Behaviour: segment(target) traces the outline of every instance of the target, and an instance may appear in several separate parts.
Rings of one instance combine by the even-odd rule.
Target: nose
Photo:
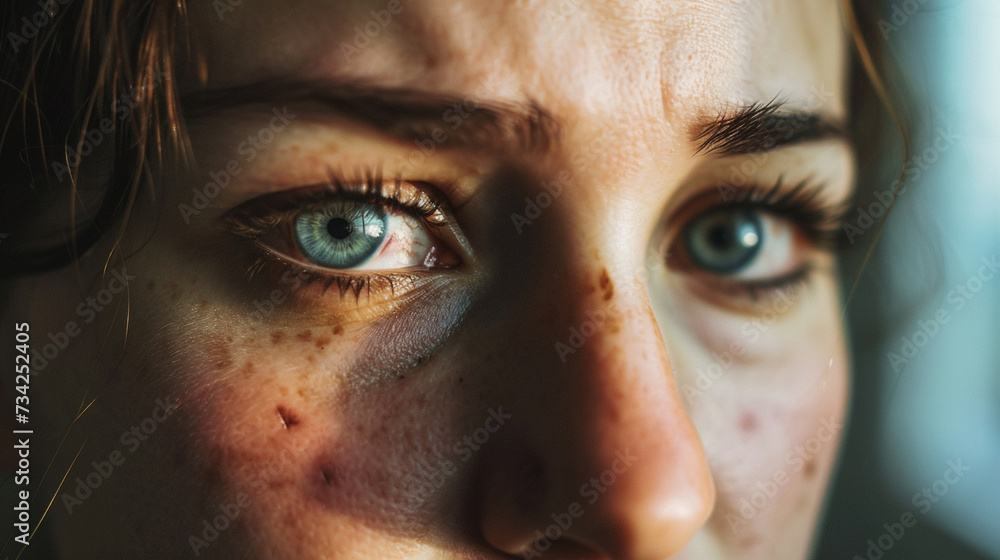
[[[506,439],[499,443],[481,471],[481,528],[484,538],[496,549],[526,558],[606,558],[618,560],[663,560],[679,553],[708,518],[714,501],[714,488],[702,446],[675,388],[666,348],[644,289],[615,290],[615,286],[636,285],[629,277],[614,279],[606,269],[589,272],[595,287],[591,295],[553,294],[549,301],[565,323],[549,331],[556,343],[519,341],[510,357],[512,385],[517,387],[516,408]],[[546,324],[540,316],[535,324]]]

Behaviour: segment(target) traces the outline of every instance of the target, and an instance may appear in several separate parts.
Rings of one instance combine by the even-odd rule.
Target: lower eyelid
[[[251,281],[258,280],[271,290],[277,289],[307,309],[325,317],[340,317],[357,309],[368,308],[367,313],[376,315],[382,312],[387,312],[402,299],[435,279],[438,274],[423,274],[418,271],[391,273],[330,273],[326,270],[304,265],[270,251],[256,260],[249,271]],[[319,300],[325,298],[334,298],[334,308],[310,304],[308,300]],[[289,308],[297,314],[301,308]],[[341,306],[350,303],[348,309]]]
[[[795,270],[781,277],[764,281],[744,281],[697,272],[685,275],[681,283],[681,288],[690,292],[700,299],[738,314],[752,314],[766,308],[778,298],[780,294],[807,288],[819,269],[812,261],[807,261]]]

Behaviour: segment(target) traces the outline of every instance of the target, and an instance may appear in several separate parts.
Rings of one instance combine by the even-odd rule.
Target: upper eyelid
[[[721,209],[753,208],[768,212],[796,222],[810,240],[817,248],[835,252],[841,247],[842,236],[840,236],[843,221],[849,209],[849,201],[837,202],[822,198],[822,194],[827,190],[826,182],[812,182],[808,179],[795,183],[789,183],[780,179],[772,186],[753,185],[736,187],[723,184],[726,188],[733,189],[737,194],[728,199],[719,191],[719,185],[711,189],[704,189],[690,196],[666,217],[659,245],[672,246],[685,227],[698,217],[706,213]]]
[[[289,220],[295,215],[303,212],[320,210],[334,201],[347,199],[380,204],[390,209],[405,212],[424,221],[429,226],[443,225],[446,221],[442,214],[448,202],[440,200],[438,193],[428,193],[426,185],[414,186],[419,193],[418,200],[405,200],[399,197],[399,189],[385,191],[387,183],[376,177],[354,181],[333,179],[328,183],[313,184],[260,195],[239,205],[224,214],[224,220],[231,226],[235,226],[236,233],[251,236],[277,226],[283,221]],[[395,179],[392,183],[397,186],[402,182]],[[366,185],[363,189],[358,185]]]

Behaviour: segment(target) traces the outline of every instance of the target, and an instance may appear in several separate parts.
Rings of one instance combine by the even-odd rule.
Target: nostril
[[[299,420],[297,416],[287,408],[279,405],[277,408],[277,412],[281,420],[283,428],[287,430],[299,424]]]

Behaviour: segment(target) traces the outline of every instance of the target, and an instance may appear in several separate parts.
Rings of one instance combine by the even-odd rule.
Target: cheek
[[[836,304],[824,298],[803,299],[803,309],[789,310],[783,318],[746,329],[715,329],[710,351],[701,357],[687,356],[678,370],[677,383],[703,443],[712,471],[717,493],[717,504],[709,525],[715,538],[751,557],[800,557],[808,546],[838,448],[845,413],[848,384],[846,356],[835,315]],[[742,354],[731,360],[724,352],[734,340],[742,343]],[[752,318],[740,323],[754,325]]]
[[[230,503],[244,497],[247,532],[266,549],[273,546],[307,555],[299,546],[343,546],[363,534],[380,534],[377,540],[403,543],[421,533],[430,515],[431,500],[414,499],[417,482],[434,479],[452,437],[436,426],[447,426],[448,395],[403,378],[375,387],[352,384],[351,359],[366,339],[340,327],[289,330],[257,328],[255,332],[222,336],[201,335],[182,367],[187,373],[184,394],[192,420],[191,453],[199,477],[213,497],[209,502]]]
[[[718,493],[717,509],[713,517],[714,526],[726,539],[751,548],[772,540],[777,531],[783,529],[807,540],[827,483],[840,440],[845,409],[847,372],[844,368],[826,369],[819,361],[803,357],[800,372],[823,370],[826,381],[807,391],[761,394],[742,389],[720,396],[712,411],[699,414],[696,423],[705,426],[702,434]]]

